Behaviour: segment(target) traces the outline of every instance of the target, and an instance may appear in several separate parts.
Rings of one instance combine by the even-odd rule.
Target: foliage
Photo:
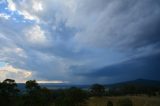
[[[12,79],[7,79],[2,82],[0,82],[0,106],[86,106],[89,96],[89,92],[91,95],[92,96],[99,96],[97,97],[95,98],[100,98],[101,100],[105,94],[106,94],[105,89],[105,88],[103,85],[97,84],[92,85],[90,89],[90,92],[80,89],[81,88],[72,87],[68,89],[54,90],[50,90],[46,88],[41,88],[39,84],[35,81],[37,80],[31,80],[27,81],[25,85],[26,91],[20,92],[18,89],[16,82]],[[128,95],[143,94],[147,94],[152,96],[159,93],[159,88],[157,87],[149,87],[130,85],[124,85],[126,86],[117,87],[116,89],[112,88],[110,88],[109,93],[109,95]],[[132,101],[129,99],[120,99],[118,102],[118,106],[133,106]],[[113,106],[113,103],[110,101],[108,101],[107,106]],[[106,101],[105,104],[106,106]]]
[[[104,96],[105,94],[105,87],[103,85],[97,84],[93,84],[90,89],[91,89],[91,95],[94,96]]]
[[[24,102],[23,103],[22,102],[23,106],[50,106],[51,103],[52,105],[53,99],[52,101],[53,97],[52,99],[53,95],[52,92],[46,88],[41,88],[38,83],[34,80],[30,80],[26,82],[26,87],[27,91],[25,95],[22,96],[22,98]]]
[[[28,92],[30,92],[35,91],[40,89],[40,87],[36,81],[37,80],[31,80],[27,81],[25,86]]]
[[[18,91],[17,85],[15,81],[16,80],[9,79],[4,80],[1,84],[0,82],[0,99],[1,103],[0,101],[0,106],[9,106],[10,105],[15,106],[16,104],[15,100],[18,96],[19,89]]]
[[[88,97],[86,92],[78,88],[74,87],[70,88],[66,90],[63,90],[62,94],[56,99],[56,104],[55,102],[56,106],[84,106],[85,104],[85,102]]]
[[[110,88],[109,93],[110,96],[118,96],[131,95],[135,95],[133,96],[142,94],[145,95],[143,94],[150,96],[148,97],[153,96],[159,95],[158,94],[158,92],[160,88],[159,86],[145,86],[140,84],[136,85],[138,84],[124,84],[126,85],[122,85],[117,87]]]

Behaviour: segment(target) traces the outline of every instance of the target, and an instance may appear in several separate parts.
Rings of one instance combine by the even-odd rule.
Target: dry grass
[[[118,106],[118,104],[119,100],[123,99],[128,98],[132,100],[133,106],[160,106],[160,97],[154,97],[140,96],[120,96],[116,97],[94,97],[90,98],[90,100],[88,102],[88,106],[107,106],[107,103],[109,100],[113,102],[113,106]]]

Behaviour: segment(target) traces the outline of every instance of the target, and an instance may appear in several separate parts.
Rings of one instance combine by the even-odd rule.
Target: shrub
[[[92,96],[104,96],[105,94],[105,87],[103,85],[97,84],[93,84],[90,89],[91,91]]]

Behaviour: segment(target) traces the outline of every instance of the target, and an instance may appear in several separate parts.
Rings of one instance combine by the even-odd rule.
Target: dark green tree
[[[27,81],[25,86],[26,88],[26,92],[27,90],[26,94],[23,95],[22,99],[23,101],[21,105],[24,106],[50,106],[53,102],[53,93],[49,90],[46,88],[41,88],[40,85],[35,81],[37,80],[30,80],[28,81]]]
[[[0,84],[0,106],[11,106],[9,105],[15,106],[16,104],[16,100],[18,97],[19,89],[18,91],[17,85],[15,81],[16,80],[11,79],[7,79],[5,80],[1,83]]]
[[[104,96],[105,94],[105,87],[103,85],[97,84],[93,84],[90,89],[92,97],[93,96]]]
[[[53,104],[54,100],[53,92],[46,88],[41,88],[39,91],[38,95],[40,100],[40,102],[38,103],[42,104],[38,106],[51,106],[49,105]]]
[[[22,105],[25,106],[41,106],[40,102],[40,98],[41,98],[39,95],[40,87],[38,83],[37,84],[36,80],[29,80],[28,82],[27,80],[25,84],[26,92],[23,96],[22,98],[23,102]]]
[[[36,80],[29,80],[28,82],[27,80],[25,87],[28,92],[36,91],[40,89],[40,87],[38,83],[37,84]]]
[[[86,105],[86,101],[88,97],[87,93],[84,91],[78,88],[74,87],[73,87],[71,88],[70,88],[66,90],[64,90],[56,100],[55,105],[58,106],[85,106]]]

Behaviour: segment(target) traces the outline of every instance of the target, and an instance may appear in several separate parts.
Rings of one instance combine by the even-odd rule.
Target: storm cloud
[[[128,80],[132,80],[140,78],[147,79],[151,79],[160,80],[159,76],[160,74],[160,55],[158,54],[152,54],[152,55],[141,57],[136,58],[112,65],[106,66],[102,68],[98,69],[92,70],[92,72],[83,74],[79,73],[75,73],[80,76],[84,76],[89,79],[89,78],[95,80],[96,77],[96,81],[98,79],[103,78],[104,81],[106,77],[106,82],[111,83],[111,82],[113,83],[114,81],[119,82],[119,80],[121,80],[125,81],[126,79]],[[111,81],[108,81],[109,80]]]
[[[2,62],[10,65],[16,69],[27,70],[33,74],[29,77],[38,80],[65,81],[72,83],[92,83],[96,81],[102,83],[126,80],[140,78],[153,79],[160,80],[157,75],[160,75],[160,33],[160,1],[156,0],[136,0],[132,1],[128,0],[58,0],[2,0],[0,3],[0,62]],[[0,80],[4,79],[5,75],[0,78]],[[98,80],[93,80],[96,76]],[[0,66],[3,68],[6,66]],[[7,73],[10,73],[9,69]]]

